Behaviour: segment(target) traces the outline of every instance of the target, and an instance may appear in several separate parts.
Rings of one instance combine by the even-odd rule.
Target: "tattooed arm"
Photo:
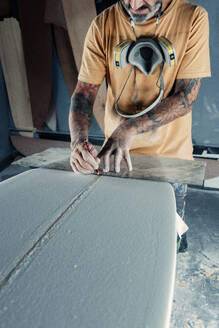
[[[144,133],[169,123],[178,118],[185,115],[191,111],[199,92],[201,80],[199,79],[178,79],[175,83],[174,91],[173,95],[168,97],[165,99],[151,111],[142,117],[126,121],[125,123],[129,129],[131,129],[133,135]]]
[[[95,100],[99,87],[99,85],[85,83],[80,81],[77,82],[76,88],[72,96],[71,101],[69,116],[69,125],[71,137],[71,152],[70,163],[72,167],[73,171],[88,174],[94,172],[94,170],[98,168],[100,160],[95,156],[97,155],[96,151],[92,145],[88,143],[88,133],[91,122],[92,115],[93,109],[93,104]]]
[[[124,158],[130,171],[132,168],[131,162],[129,154],[129,150],[131,143],[132,137],[139,134],[146,133],[159,127],[169,123],[178,118],[185,115],[191,111],[194,103],[195,103],[200,87],[201,79],[178,79],[175,83],[173,94],[165,99],[148,113],[138,118],[128,119],[121,124],[113,133],[98,156],[99,158],[103,157],[104,163],[105,171],[109,171],[109,160],[111,155],[115,154],[114,164],[116,173],[120,171],[120,161]]]

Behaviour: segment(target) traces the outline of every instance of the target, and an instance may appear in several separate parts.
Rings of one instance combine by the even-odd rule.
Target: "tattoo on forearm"
[[[158,105],[148,113],[141,117],[134,119],[130,119],[126,121],[127,126],[134,128],[137,134],[139,134],[151,131],[159,127],[169,123],[178,118],[185,115],[191,111],[194,104],[196,100],[200,87],[201,79],[180,79],[176,81],[173,95],[166,98]]]
[[[177,92],[181,95],[183,99],[182,100],[184,107],[189,109],[190,111],[196,100],[200,87],[201,80],[199,79],[179,79],[181,80],[177,80],[175,87],[175,93],[177,93]]]
[[[72,97],[71,102],[70,111],[75,112],[80,112],[81,114],[85,114],[89,117],[91,117],[92,113],[92,109],[93,105],[99,86],[100,85],[89,84],[84,82],[78,81],[75,91]]]
[[[86,114],[88,117],[89,119],[92,115],[92,103],[90,97],[91,99],[90,95],[88,98],[85,98],[84,94],[80,93],[75,93],[71,100],[71,104],[70,109],[72,112],[78,112],[82,114]]]
[[[95,100],[99,87],[99,85],[90,84],[78,81],[76,88],[73,95],[71,99],[69,122],[71,134],[82,134],[87,135],[88,131],[91,120],[93,108],[93,104]]]

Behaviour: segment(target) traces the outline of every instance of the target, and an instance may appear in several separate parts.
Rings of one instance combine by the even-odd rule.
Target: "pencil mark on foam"
[[[67,204],[65,209],[57,216],[53,222],[43,234],[39,238],[32,246],[18,261],[14,266],[10,272],[0,281],[0,297],[3,297],[2,294],[5,291],[4,287],[12,284],[17,277],[25,270],[29,267],[32,262],[36,257],[44,246],[53,238],[56,232],[60,227],[63,223],[63,217],[73,208],[77,207],[80,202],[88,196],[88,195],[93,189],[96,185],[101,179],[101,177],[96,177],[96,179],[87,186],[73,198],[69,204]],[[76,267],[73,268],[76,269]]]

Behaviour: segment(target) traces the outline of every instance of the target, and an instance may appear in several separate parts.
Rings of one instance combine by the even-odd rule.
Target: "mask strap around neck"
[[[132,29],[133,32],[135,36],[136,41],[137,39],[137,37],[135,31],[135,23],[133,19],[132,18],[131,16],[130,18],[130,22]]]
[[[158,11],[158,13],[156,17],[155,28],[155,37],[157,32],[157,31],[160,18],[162,14],[162,3]]]
[[[154,102],[149,106],[140,112],[135,114],[128,114],[121,110],[118,106],[118,102],[122,94],[130,76],[133,69],[133,66],[132,66],[127,79],[121,91],[119,96],[115,102],[114,105],[114,107],[118,115],[125,118],[136,118],[141,116],[147,113],[160,103],[163,97],[164,91],[164,80],[163,76],[164,64],[163,62],[160,77],[160,85],[159,87],[160,91],[158,96]]]

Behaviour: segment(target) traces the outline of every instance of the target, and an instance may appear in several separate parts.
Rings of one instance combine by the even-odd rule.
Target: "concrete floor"
[[[189,229],[188,236],[189,248],[188,253],[178,254],[177,259],[177,268],[175,290],[171,322],[170,328],[219,328],[219,312],[218,308],[219,290],[219,190],[202,190],[189,188],[188,193],[186,214],[187,222]],[[22,171],[22,167],[11,166],[0,173],[0,181],[8,178]],[[28,170],[25,167],[23,171]]]
[[[189,227],[188,235],[189,249],[187,253],[177,255],[177,270],[175,292],[173,307],[171,328],[192,328],[219,328],[219,309],[218,305],[219,295],[219,191],[199,190],[190,188],[188,192],[186,216]]]

